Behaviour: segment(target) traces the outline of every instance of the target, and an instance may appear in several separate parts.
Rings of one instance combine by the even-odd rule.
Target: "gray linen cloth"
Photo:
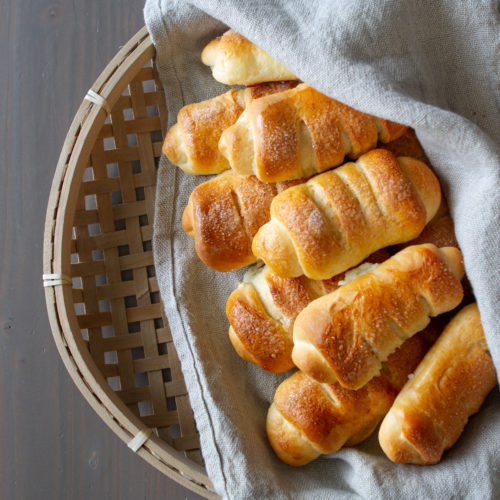
[[[181,106],[212,97],[226,90],[199,61],[203,46],[230,26],[254,41],[315,88],[358,109],[414,127],[439,176],[450,205],[467,272],[480,308],[485,333],[498,372],[500,367],[500,105],[500,30],[498,2],[442,0],[432,2],[391,0],[369,1],[268,0],[264,2],[228,0],[181,1],[147,0],[145,10],[145,20],[157,48],[157,65],[166,93],[170,126]],[[154,243],[155,261],[162,298],[182,366],[198,428],[207,471],[218,493],[225,498],[386,498],[491,498],[500,495],[500,399],[497,387],[476,416],[472,417],[462,437],[438,466],[424,467],[391,464],[378,447],[376,433],[362,444],[319,459],[303,468],[292,468],[278,461],[268,445],[265,433],[265,414],[282,377],[266,373],[237,357],[228,339],[224,304],[244,272],[222,274],[205,267],[195,255],[192,240],[182,232],[180,219],[192,188],[206,179],[187,175],[163,158],[159,168]]]

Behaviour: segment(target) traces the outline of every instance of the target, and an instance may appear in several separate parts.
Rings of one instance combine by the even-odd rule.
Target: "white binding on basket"
[[[72,285],[72,278],[64,274],[58,273],[51,274],[42,274],[43,284],[44,287],[50,287],[60,285]]]
[[[111,108],[106,100],[102,96],[91,89],[89,89],[84,99],[85,99],[93,103],[98,105],[102,108],[109,114],[111,114]]]
[[[135,452],[137,452],[140,447],[148,440],[152,432],[152,428],[148,428],[140,431],[127,443],[127,446]]]

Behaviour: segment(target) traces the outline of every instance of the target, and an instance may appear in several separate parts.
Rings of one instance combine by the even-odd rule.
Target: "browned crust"
[[[293,324],[298,314],[315,298],[339,287],[337,282],[344,278],[344,273],[329,280],[321,281],[310,280],[304,277],[296,278],[282,278],[265,268],[258,271],[235,291],[227,302],[226,309],[231,326],[229,331],[230,339],[239,355],[248,361],[258,364],[262,368],[272,367],[272,371],[286,370],[293,366],[290,343],[281,341],[283,337],[291,340]],[[381,262],[390,256],[386,250],[380,250],[368,258],[371,263]],[[254,286],[257,278],[265,289],[258,291]],[[263,350],[267,346],[271,346],[272,350],[267,357]],[[275,335],[279,337],[278,342],[270,342],[269,338]],[[258,341],[259,336],[266,340],[262,345]],[[274,311],[274,319],[269,311]],[[257,352],[253,351],[257,346]]]
[[[342,163],[346,155],[355,158],[376,147],[378,135],[385,140],[394,140],[406,130],[405,126],[382,120],[354,109],[334,99],[328,97],[305,84],[300,84],[295,88],[263,97],[250,103],[236,124],[225,131],[219,144],[219,148],[228,159],[232,168],[241,173],[248,174],[253,172],[259,179],[269,182],[298,178],[325,171]],[[253,140],[253,150],[249,147]]]
[[[405,174],[410,180],[414,187],[426,210],[426,214],[425,223],[427,224],[435,215],[442,205],[441,200],[441,189],[438,179],[429,166],[422,162],[410,157],[398,157],[398,163]]]
[[[261,179],[270,182],[296,178],[304,176],[300,149],[305,146],[301,143],[300,132],[301,123],[307,127],[312,143],[313,164],[316,172],[321,172],[342,163],[346,153],[354,157],[374,147],[377,139],[377,131],[372,118],[320,93],[304,84],[293,90],[274,95],[272,99],[265,98],[248,106],[248,114],[255,132],[256,175]],[[345,152],[342,138],[343,131],[350,140],[349,150]]]
[[[408,339],[394,352],[393,352],[382,365],[381,374],[390,380],[392,387],[399,393],[407,381],[409,374],[413,373],[424,356],[433,343],[428,340],[435,336],[435,330],[440,328],[440,321],[436,318],[432,318],[430,322],[426,328]]]
[[[312,441],[324,453],[336,445],[331,437],[331,429],[339,427],[346,424],[346,417],[332,402],[330,398],[319,383],[312,379],[302,372],[298,371],[279,386],[274,397],[274,403],[282,415]]]
[[[274,408],[290,426],[283,426],[279,434],[274,430],[279,420],[275,417],[267,426],[268,435],[272,445],[280,458],[291,465],[302,465],[316,457],[309,452],[310,446],[322,453],[334,453],[347,443],[354,444],[368,437],[391,406],[398,392],[409,375],[415,368],[426,352],[427,347],[422,335],[416,335],[404,343],[386,362],[382,374],[373,379],[364,387],[357,391],[345,389],[339,384],[321,384],[299,371],[286,380],[279,386],[274,398]]]
[[[274,304],[280,311],[283,315],[287,323],[293,323],[296,317],[312,300],[311,294],[308,291],[301,278],[282,278],[271,272],[267,272],[265,276],[265,280]],[[291,328],[290,333],[291,336]]]
[[[440,337],[419,366],[413,378],[404,387],[380,430],[379,439],[382,447],[391,460],[402,463],[431,464],[439,462],[444,451],[452,446],[460,436],[471,414],[477,412],[487,395],[497,383],[495,369],[485,341],[478,309],[476,304],[470,304],[462,309],[449,323]]]
[[[275,184],[277,191],[278,194],[285,190],[289,188],[303,183],[307,181],[306,177],[300,179],[295,179],[284,181],[280,181]]]
[[[440,190],[438,181],[427,165],[410,158],[397,159],[389,151],[378,149],[365,154],[355,163],[348,163],[335,170],[318,175],[305,184],[293,187],[275,197],[271,206],[272,220],[258,232],[253,242],[253,253],[264,261],[275,273],[288,277],[298,276],[302,273],[313,279],[326,279],[356,265],[373,252],[389,245],[413,239],[423,230],[426,222],[437,210],[440,200]],[[289,258],[290,245],[283,241],[283,227],[292,243],[299,263]]]
[[[302,182],[304,180],[297,180],[274,184],[263,183],[254,176],[241,176],[230,170],[201,184],[195,188],[183,213],[182,224],[184,231],[194,238],[196,251],[201,260],[207,265],[219,271],[231,271],[257,261],[251,250],[251,241],[260,227],[270,220],[270,204],[277,192],[281,192],[292,186]]]
[[[269,292],[272,303],[266,305],[279,310],[282,317],[278,319],[273,318],[269,313],[264,300],[251,282],[246,282],[240,285],[230,296],[226,305],[226,313],[230,322],[230,338],[239,355],[248,361],[258,364],[263,369],[277,373],[288,370],[294,366],[291,357],[292,345],[292,325],[297,315],[313,298],[305,286],[301,278],[288,279],[279,277],[262,269],[259,274],[263,274],[263,281]]]
[[[236,101],[235,94],[239,91],[231,90],[219,98],[215,98],[208,101],[204,101],[201,105],[191,104],[182,108],[177,117],[177,121],[182,129],[185,138],[187,150],[203,173],[212,173],[211,166],[219,160],[221,155],[218,151],[218,142],[223,131],[235,122],[244,109]]]
[[[272,82],[270,83],[259,84],[243,90],[231,90],[219,96],[197,103],[186,105],[179,111],[176,124],[169,129],[163,144],[163,152],[173,164],[179,166],[191,174],[203,175],[219,173],[230,168],[228,161],[219,151],[218,144],[223,131],[235,123],[247,104],[253,100],[276,92],[280,92],[295,87],[299,82]]]
[[[201,260],[207,265],[219,271],[228,271],[237,269],[255,262],[255,258],[251,250],[251,241],[260,227],[270,220],[270,204],[277,192],[281,192],[294,185],[302,183],[302,179],[273,184],[263,183],[254,176],[242,176],[230,171],[221,174],[201,184],[194,190],[182,215],[182,229],[195,240],[195,248]]]
[[[235,122],[243,111],[243,107],[239,103],[243,91],[231,90],[224,94],[205,101],[184,106],[179,112],[177,118],[177,124],[168,131],[163,144],[163,151],[169,160],[176,165],[180,165],[183,156],[189,157],[190,169],[192,173],[203,175],[220,172],[229,168],[228,162],[218,150],[218,143],[223,131]],[[177,134],[183,137],[184,142],[180,143]]]
[[[425,226],[427,214],[425,206],[412,180],[401,167],[401,160],[386,150],[381,149],[367,153],[359,160],[359,164],[368,181],[383,215],[389,220],[394,230],[398,231],[398,237],[407,240],[417,236]],[[414,170],[420,166],[427,173],[431,173],[427,166],[413,159],[417,166]],[[432,197],[439,199],[439,195]],[[431,178],[435,179],[433,173]],[[426,185],[430,184],[429,180]]]
[[[199,185],[191,194],[188,206],[183,215],[183,229],[194,237],[196,251],[201,260],[208,266],[220,271],[230,271],[252,263],[256,260],[251,250],[251,240],[258,228],[268,220],[271,201],[275,194],[275,188],[271,185],[262,183],[252,176],[241,177],[232,172],[228,172]]]
[[[312,445],[311,441],[292,424],[286,420],[276,407],[273,402],[268,411],[266,419],[266,429],[269,441],[278,458],[287,464],[294,466],[298,466],[305,465],[319,456],[320,452]]]
[[[254,176],[241,176],[237,175],[233,177],[234,181],[234,191],[235,201],[239,208],[239,211],[249,239],[251,241],[260,227],[270,219],[270,207],[272,200],[277,193],[275,185],[263,183]]]
[[[331,222],[328,218],[319,208],[310,195],[309,187],[306,183],[287,190],[276,197],[272,207],[272,216],[283,224],[294,243],[296,252],[303,267],[309,271],[305,274],[312,278],[320,278],[315,268],[318,261],[322,265],[321,257],[326,256],[337,256],[342,250],[339,235],[334,232]]]
[[[244,283],[231,294],[226,305],[226,313],[231,324],[232,329],[239,341],[238,346],[233,343],[239,354],[246,359],[255,363],[265,370],[278,373],[291,369],[293,365],[291,358],[291,351],[293,346],[290,333],[278,322],[269,315],[262,304],[254,287],[250,284]]]
[[[299,154],[299,122],[295,106],[292,98],[286,97],[287,93],[274,94],[273,99],[263,98],[248,106],[249,116],[256,131],[255,140],[255,152],[257,167],[256,175],[265,182],[273,182],[301,177],[303,177],[301,169]]]
[[[397,394],[392,388],[385,377],[377,377],[369,386],[356,391],[350,391],[337,384],[331,384],[326,387],[306,375],[302,372],[298,371],[278,388],[275,396],[274,403],[283,416],[297,428],[323,453],[332,453],[341,448],[349,437],[368,423],[372,422],[377,413],[385,413],[389,408]]]
[[[309,87],[305,86],[301,92],[297,92],[296,107],[299,117],[309,129],[312,139],[317,172],[321,172],[342,162],[346,154],[354,158],[374,147],[377,140],[377,129],[371,116],[356,110]],[[342,142],[342,131],[346,134],[350,142],[349,149],[345,152]]]
[[[314,301],[301,312],[295,321],[293,337],[295,345],[292,354],[295,364],[302,370],[321,381],[328,382],[338,381],[346,388],[357,389],[367,383],[380,369],[382,361],[408,338],[427,325],[430,317],[450,310],[457,306],[463,298],[463,290],[460,281],[463,275],[463,266],[459,250],[448,248],[446,254],[432,245],[421,245],[407,248],[386,261],[372,271],[345,285],[333,293]],[[318,365],[318,356],[321,356],[322,364]]]

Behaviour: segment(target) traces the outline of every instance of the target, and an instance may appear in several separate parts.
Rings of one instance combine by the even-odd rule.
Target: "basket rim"
[[[43,273],[69,275],[71,233],[76,200],[75,193],[99,131],[107,115],[100,106],[84,98],[69,129],[61,150],[48,200],[44,232],[43,255]],[[60,284],[45,288],[46,304],[53,337],[60,355],[73,381],[94,410],[122,441],[127,443],[145,427],[140,419],[131,412],[110,387],[84,345],[73,304],[71,287]],[[92,85],[91,90],[101,95],[112,108],[128,83],[147,62],[155,57],[155,48],[145,26],[121,48]],[[153,434],[136,453],[167,476],[189,489],[207,498],[219,498],[204,468],[186,457]]]

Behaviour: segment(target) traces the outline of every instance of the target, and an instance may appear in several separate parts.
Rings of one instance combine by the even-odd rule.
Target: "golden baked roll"
[[[390,460],[400,463],[427,464],[434,464],[440,461],[445,450],[449,449],[459,438],[470,416],[478,411],[487,395],[497,383],[496,372],[484,336],[477,304],[473,303],[465,307],[454,316],[434,345],[421,362],[414,375],[405,385],[380,427],[379,436],[380,445]]]
[[[307,183],[292,187],[274,198],[271,205],[271,220],[259,229],[252,243],[253,253],[268,265],[272,271],[283,277],[295,277],[303,274],[314,279],[327,279],[356,265],[376,250],[413,239],[421,233],[426,223],[434,216],[441,199],[439,182],[428,166],[420,161],[407,157],[396,158],[392,153],[382,149],[375,149],[361,156],[356,163],[348,163],[343,166],[310,179]]]
[[[296,88],[266,96],[250,103],[234,124],[222,133],[219,143],[219,149],[229,162],[232,169],[243,175],[255,174],[261,181],[270,182],[309,177],[342,164],[346,155],[353,159],[376,147],[377,141],[388,142],[397,138],[406,130],[404,126],[363,113],[324,95],[305,84],[300,84]]]
[[[438,248],[430,243],[406,248],[367,273],[344,285],[332,293],[311,302],[297,317],[294,324],[292,359],[297,367],[312,377],[322,382],[332,383],[337,381],[346,388],[357,389],[364,385],[379,372],[382,362],[407,339],[428,325],[430,318],[451,310],[460,304],[463,298],[462,279],[464,272],[461,252],[455,247]]]
[[[230,296],[226,305],[226,313],[230,323],[229,337],[238,354],[245,360],[255,363],[264,370],[279,373],[289,370],[294,366],[291,355],[293,346],[292,337],[293,325],[296,317],[312,300],[336,290],[345,278],[345,272],[327,280],[312,280],[303,276],[295,278],[282,278],[273,273],[265,266],[256,265],[249,269],[240,285]],[[383,248],[369,256],[365,264],[356,269],[360,272],[370,263],[381,263],[391,255]]]
[[[204,64],[211,67],[213,76],[217,81],[229,85],[251,85],[263,82],[286,80],[294,80],[298,78],[282,64],[274,59],[266,52],[238,33],[233,30],[229,30],[222,35],[209,43],[202,52],[201,59]]]
[[[193,190],[182,217],[182,227],[195,241],[195,250],[201,260],[208,266],[219,271],[231,271],[256,262],[256,259],[251,250],[251,242],[258,229],[270,219],[270,204],[275,195],[301,180],[272,184],[263,183],[253,176],[241,176],[229,170],[199,185]]]
[[[322,454],[334,453],[345,445],[350,446],[357,444],[370,436],[380,421],[390,408],[396,396],[424,355],[428,347],[422,332],[408,340],[390,356],[383,366],[380,374],[359,390],[344,389],[339,383],[327,384],[318,382],[299,371],[284,381],[278,388],[267,416],[266,427],[268,437],[271,445],[278,457],[287,464],[295,466],[305,465]]]
[[[203,175],[219,173],[230,168],[228,161],[218,150],[218,143],[223,130],[235,123],[248,103],[265,95],[293,88],[298,82],[273,82],[238,90],[231,90],[219,96],[197,103],[186,105],[178,112],[177,121],[168,131],[163,144],[163,152],[171,162],[190,174]]]

